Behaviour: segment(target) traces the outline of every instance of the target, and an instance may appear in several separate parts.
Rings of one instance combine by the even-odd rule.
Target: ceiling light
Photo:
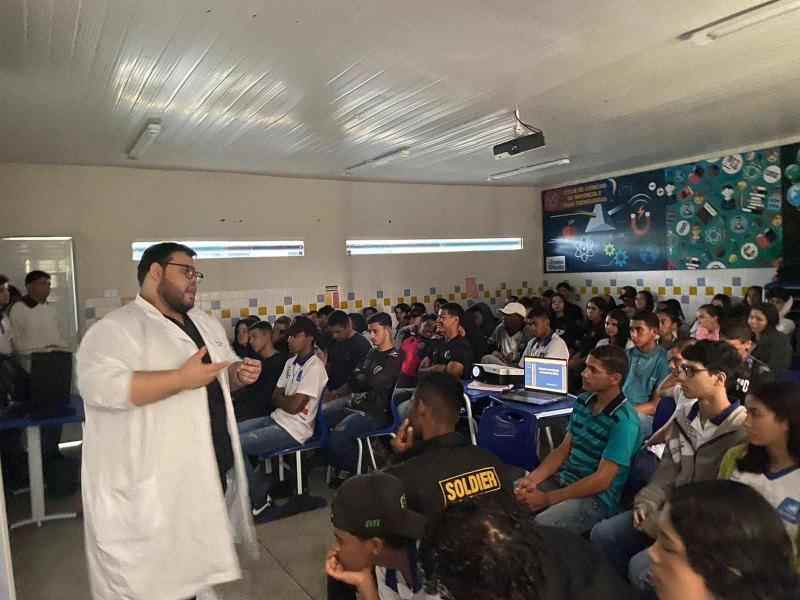
[[[738,32],[742,30],[791,13],[800,9],[800,0],[771,0],[753,7],[719,19],[701,27],[682,34],[679,39],[683,41],[689,40],[700,46],[705,46],[719,39]]]
[[[530,165],[511,170],[495,173],[488,176],[487,181],[494,181],[517,176],[522,174],[557,166],[570,164],[571,160],[567,157],[556,160],[540,163]]]
[[[349,167],[345,171],[345,175],[352,175],[354,171],[364,168],[382,166],[400,158],[406,158],[410,156],[410,147],[405,146]]]
[[[127,155],[129,159],[135,160],[139,159],[156,140],[163,130],[160,119],[156,119],[147,122],[147,123],[135,142],[128,152]]]

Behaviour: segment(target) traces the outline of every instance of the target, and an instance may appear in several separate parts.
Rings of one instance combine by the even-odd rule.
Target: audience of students
[[[563,527],[578,533],[588,532],[599,521],[617,514],[621,495],[633,457],[641,444],[639,420],[636,412],[620,391],[628,371],[628,360],[624,350],[615,346],[607,345],[591,351],[582,374],[584,392],[576,401],[563,442],[531,473],[519,482],[516,491],[517,498],[534,511],[540,511],[535,520],[540,524]]]
[[[466,378],[470,375],[474,361],[474,356],[471,346],[461,332],[462,328],[461,323],[464,317],[464,311],[460,304],[448,301],[439,311],[437,323],[437,329],[443,338],[442,342],[436,346],[429,357],[424,358],[419,367],[418,374],[422,375],[433,372],[444,372],[458,379]]]
[[[752,307],[749,314],[748,325],[753,333],[756,346],[752,352],[753,356],[768,365],[778,379],[790,368],[792,358],[792,350],[790,340],[787,336],[776,329],[779,322],[778,310],[771,304],[767,303]]]
[[[671,429],[666,448],[652,479],[635,497],[632,511],[623,512],[597,524],[592,530],[591,539],[605,554],[622,575],[626,574],[637,589],[646,590],[650,587],[649,579],[650,561],[646,549],[652,544],[657,532],[658,514],[678,487],[694,481],[716,479],[725,452],[745,440],[744,424],[747,410],[738,402],[729,400],[727,390],[732,385],[741,361],[737,351],[726,342],[698,341],[684,349],[678,379],[686,396],[698,400],[678,409]]]
[[[552,297],[550,306],[551,318],[551,325],[567,343],[569,347],[574,348],[580,334],[580,329],[583,319],[583,315],[578,307],[568,302],[563,295],[557,294]]]

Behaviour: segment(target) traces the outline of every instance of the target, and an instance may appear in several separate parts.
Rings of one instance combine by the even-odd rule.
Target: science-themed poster
[[[800,145],[770,148],[573,186],[543,191],[545,272],[635,271],[673,269],[706,269],[776,267],[783,256],[784,214],[791,209],[794,229],[800,235]]]
[[[584,272],[637,270],[662,270],[666,268],[665,240],[665,196],[664,170],[657,170],[587,183],[574,186],[544,191],[543,196],[545,255],[545,272]]]
[[[782,181],[784,197],[783,212],[784,235],[786,240],[800,240],[800,143],[796,144],[781,147],[782,164],[784,169]],[[796,267],[800,265],[800,251],[786,253],[784,257],[784,264],[796,271]]]

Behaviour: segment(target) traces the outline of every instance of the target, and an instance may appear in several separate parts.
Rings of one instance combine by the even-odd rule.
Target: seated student
[[[626,379],[623,389],[624,396],[635,408],[639,414],[643,437],[648,437],[652,429],[652,418],[658,406],[658,400],[655,396],[655,391],[670,372],[666,351],[657,344],[659,321],[654,312],[636,312],[631,322],[630,331],[634,347],[626,351],[629,361],[629,375]]]
[[[371,306],[367,306],[362,309],[362,314],[366,320],[370,320],[368,319],[379,312],[377,308]]]
[[[749,485],[761,493],[775,509],[794,545],[795,567],[800,571],[800,531],[798,515],[800,511],[800,385],[792,382],[780,382],[759,386],[749,393],[747,399],[747,443],[730,449],[723,459],[719,473],[720,478],[733,480]]]
[[[273,344],[277,350],[283,353],[289,353],[288,340],[286,334],[292,322],[291,318],[286,315],[282,315],[275,320],[273,327]]]
[[[358,334],[362,335],[370,344],[372,348],[371,334],[368,330],[368,323],[366,318],[360,313],[354,312],[348,314],[353,330]]]
[[[712,305],[716,306],[722,310],[722,316],[723,320],[724,320],[731,316],[732,306],[733,308],[731,297],[725,294],[719,293],[714,295],[711,301]]]
[[[652,293],[647,290],[641,290],[636,295],[634,301],[634,305],[638,313],[639,312],[654,312],[655,308],[655,299]]]
[[[278,380],[282,373],[289,355],[276,349],[272,343],[273,331],[272,325],[267,321],[258,321],[251,325],[249,331],[249,343],[254,357],[261,361],[261,372],[256,382],[243,388],[235,394],[234,408],[238,422],[269,415],[274,408],[272,401],[272,395]]]
[[[342,485],[332,503],[331,520],[336,541],[326,555],[325,572],[329,577],[354,587],[360,600],[422,600],[426,598],[438,598],[437,594],[427,594],[423,589],[422,575],[417,564],[417,541],[423,536],[426,522],[425,517],[407,506],[405,489],[402,481],[389,474],[378,472],[352,478]]]
[[[510,302],[499,311],[502,316],[502,322],[498,324],[488,341],[490,348],[494,349],[492,353],[484,355],[481,359],[482,363],[512,366],[516,366],[520,360],[521,354],[525,346],[525,336],[524,329],[527,312],[524,306],[517,302]]]
[[[524,366],[524,357],[551,358],[569,360],[569,351],[565,342],[557,333],[552,330],[550,323],[550,314],[543,308],[534,308],[529,311],[526,321],[526,334],[531,338],[523,352],[519,362],[519,368]]]
[[[404,340],[408,337],[417,334],[422,323],[422,319],[425,315],[426,311],[424,307],[415,306],[409,312],[406,325],[401,328],[398,328],[396,337],[394,338],[397,349],[400,349]]]
[[[401,356],[394,346],[391,317],[384,312],[371,317],[368,327],[375,346],[367,355],[362,363],[356,368],[347,385],[347,391],[350,395],[349,408],[331,431],[329,446],[333,459],[333,466],[340,468],[339,479],[343,480],[356,472],[357,452],[356,439],[366,433],[388,425],[392,422],[391,401],[394,387],[399,375],[402,361]]]
[[[307,316],[312,322],[315,326],[319,328],[319,314],[317,310],[311,310],[304,316]]]
[[[598,522],[617,513],[622,490],[626,482],[632,459],[641,444],[638,415],[620,391],[628,369],[628,361],[624,351],[614,346],[605,346],[594,350],[589,354],[582,376],[584,393],[577,398],[564,440],[536,469],[518,483],[516,494],[519,500],[533,510],[540,511],[536,518],[537,524],[559,526],[580,534],[587,532]]]
[[[324,365],[315,353],[314,342],[318,332],[308,317],[297,316],[287,332],[289,346],[293,356],[287,360],[272,396],[273,403],[276,407],[270,416],[249,420],[239,424],[240,437],[250,486],[250,496],[255,517],[271,505],[271,499],[267,491],[270,482],[263,473],[256,473],[248,457],[255,457],[297,443],[304,443],[313,436],[315,419],[322,393],[328,380]]]
[[[328,387],[323,397],[323,405],[341,399],[343,405],[346,401],[345,397],[349,394],[348,382],[352,376],[357,366],[362,363],[367,354],[371,349],[371,344],[362,336],[356,333],[347,314],[338,310],[330,314],[327,321],[328,329],[333,342],[327,349],[327,369],[329,378]],[[332,421],[331,425],[336,425]]]
[[[542,294],[540,300],[542,305],[546,310],[551,311],[552,309],[551,302],[552,304],[552,299],[555,295],[555,292],[552,290],[545,290]]]
[[[439,312],[444,305],[448,303],[446,299],[441,297],[437,297],[434,301],[433,306],[433,313],[438,315]]]
[[[580,389],[580,376],[589,352],[595,348],[598,342],[606,337],[605,322],[607,307],[603,298],[595,296],[588,301],[586,307],[586,319],[582,324],[575,348],[571,354],[569,366],[570,371],[571,389]]]
[[[432,353],[435,343],[436,325],[437,317],[431,314],[423,316],[418,332],[406,338],[401,345],[402,364],[400,375],[396,384],[398,388],[415,388],[417,381],[417,372],[422,361]]]
[[[625,312],[629,319],[637,312],[636,303],[637,292],[635,288],[631,286],[623,286],[621,290],[619,298],[622,303],[621,309]]]
[[[777,309],[771,304],[762,304],[751,308],[748,320],[748,325],[754,334],[755,348],[751,353],[754,357],[767,364],[774,374],[776,379],[780,379],[790,367],[792,359],[792,350],[789,337],[775,329],[780,321]]]
[[[442,595],[451,600],[500,600],[559,599],[625,600],[634,598],[633,590],[617,575],[604,558],[586,540],[564,529],[535,525],[520,508],[501,501],[495,496],[473,498],[447,509],[439,519],[431,522],[420,548],[421,560],[426,579],[425,589],[442,590]]]
[[[397,331],[398,333],[405,327],[409,324],[411,307],[406,303],[403,302],[396,305],[393,309],[396,318],[397,324]]]
[[[591,539],[605,554],[622,575],[628,575],[631,582],[640,590],[648,589],[649,558],[645,550],[651,545],[655,536],[658,514],[677,488],[690,482],[716,478],[722,458],[728,449],[742,442],[745,437],[744,424],[747,410],[737,402],[730,403],[726,388],[731,387],[741,362],[736,350],[727,343],[704,340],[690,345],[683,352],[684,361],[680,366],[679,381],[686,396],[698,400],[678,409],[667,443],[667,448],[651,481],[636,495],[632,509],[598,523],[592,530]]]
[[[573,307],[577,309],[576,305],[569,304],[562,295],[556,294],[551,298],[551,325],[556,332],[562,337],[570,348],[575,348],[580,334],[580,330],[582,322],[582,314],[578,308],[578,315],[568,307]]]
[[[260,320],[258,317],[247,317],[237,321],[234,331],[234,339],[232,346],[235,353],[241,358],[255,358],[252,350],[249,344],[249,329],[252,325]]]
[[[668,351],[678,343],[683,338],[681,330],[682,324],[682,320],[679,314],[670,306],[663,304],[656,312],[659,322],[659,335],[658,344]]]
[[[775,306],[778,311],[779,317],[779,321],[775,328],[779,331],[791,337],[794,333],[796,328],[796,323],[786,316],[792,310],[793,304],[793,297],[785,288],[779,287],[774,287],[767,291],[768,301]]]
[[[458,379],[466,378],[470,376],[474,360],[470,344],[460,332],[462,321],[464,317],[464,311],[460,304],[452,302],[446,304],[440,309],[437,322],[437,327],[444,340],[433,350],[430,358],[426,357],[419,366],[418,375],[422,375],[433,372],[444,372]]]
[[[693,600],[738,599],[793,600],[797,598],[800,581],[792,568],[792,546],[774,510],[758,492],[742,483],[716,480],[689,484],[676,489],[667,507],[663,510],[659,521],[657,542],[649,549],[654,584],[660,600]]]
[[[723,318],[723,312],[721,308],[712,304],[706,304],[699,307],[697,311],[696,318],[697,327],[694,332],[693,337],[698,340],[705,340],[718,341],[720,329]]]
[[[744,301],[744,303],[749,310],[764,303],[764,288],[761,286],[750,286],[747,290]]]
[[[677,316],[680,322],[678,333],[678,338],[683,339],[691,337],[690,334],[690,327],[687,321],[684,311],[679,301],[674,298],[669,298],[659,302],[661,306],[662,310],[669,310],[671,314]]]
[[[625,350],[634,346],[630,339],[630,325],[628,317],[623,309],[614,309],[607,314],[605,320],[605,329],[606,337],[598,340],[595,346],[595,348],[605,345],[612,345]]]
[[[511,498],[514,479],[523,474],[520,469],[506,466],[491,452],[472,445],[456,429],[464,402],[461,382],[442,373],[434,373],[420,379],[409,413],[392,441],[392,447],[395,453],[388,471],[403,480],[408,491],[408,506],[430,517],[437,515],[449,505],[473,496],[497,493],[507,494]]]
[[[763,385],[774,381],[774,375],[768,365],[759,360],[752,355],[752,350],[754,346],[750,329],[746,323],[742,321],[731,320],[724,323],[720,332],[720,338],[736,349],[742,361],[742,365],[737,375],[734,389],[729,391],[729,395],[744,403],[746,399],[746,395],[752,390]]]

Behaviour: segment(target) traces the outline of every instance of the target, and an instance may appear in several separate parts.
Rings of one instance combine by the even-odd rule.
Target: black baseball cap
[[[393,536],[414,540],[422,539],[426,521],[423,515],[407,508],[407,502],[403,482],[395,476],[381,471],[351,478],[342,484],[332,503],[332,520],[333,526],[364,539],[375,537],[382,538]]]
[[[318,335],[318,330],[316,326],[310,318],[303,316],[296,316],[286,333],[287,338],[303,333],[310,337],[316,338]]]

